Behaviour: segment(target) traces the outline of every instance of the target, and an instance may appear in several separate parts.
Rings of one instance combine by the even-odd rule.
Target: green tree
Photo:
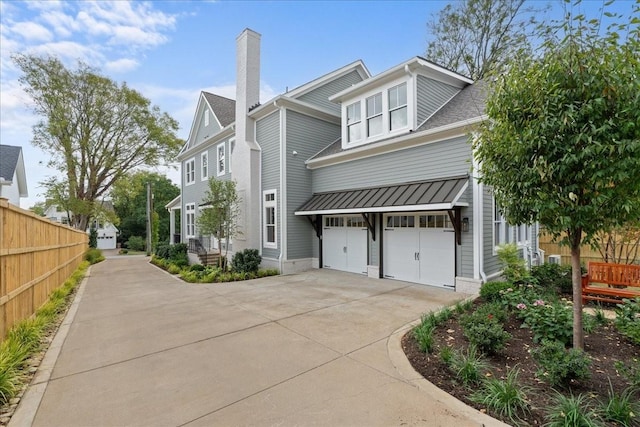
[[[165,205],[180,194],[180,189],[170,180],[165,176],[154,172],[144,171],[138,171],[127,174],[125,178],[114,184],[110,192],[115,211],[120,220],[119,229],[120,233],[119,239],[123,244],[132,236],[146,236],[146,205],[147,193],[146,186],[150,181],[153,194],[153,231],[152,240],[154,245],[159,241],[168,242],[170,237],[170,217]]]
[[[640,217],[640,18],[640,3],[636,3],[628,24],[615,24],[602,32],[599,20],[587,21],[584,16],[568,17],[557,30],[563,39],[548,38],[543,45],[543,52],[539,58],[520,56],[509,64],[509,73],[499,77],[493,85],[487,104],[488,117],[476,136],[473,144],[480,171],[480,180],[493,188],[496,199],[509,222],[514,224],[538,221],[557,239],[571,248],[574,313],[573,346],[583,349],[580,249],[581,244],[592,243],[598,232]]]
[[[516,53],[531,50],[527,30],[531,27],[533,14],[540,10],[524,7],[524,0],[466,0],[447,5],[428,22],[427,26],[433,38],[427,45],[426,58],[445,67],[476,80],[481,79],[493,71],[502,71],[507,60]]]
[[[229,240],[236,235],[240,200],[237,194],[235,181],[223,181],[210,178],[208,183],[209,187],[202,202],[202,208],[198,217],[197,222],[198,228],[202,234],[210,234],[220,241],[226,240],[226,244],[225,257],[228,250]]]
[[[33,127],[33,144],[50,155],[49,166],[60,170],[64,178],[49,178],[47,188],[65,187],[65,191],[55,191],[58,195],[66,194],[66,203],[56,203],[67,207],[72,213],[72,226],[85,231],[96,209],[95,202],[104,196],[112,185],[130,171],[141,166],[156,166],[164,160],[174,158],[183,142],[175,135],[179,124],[167,114],[162,112],[140,93],[123,84],[117,83],[81,62],[75,70],[68,69],[57,58],[26,55],[17,55],[12,58],[23,73],[20,82],[31,98],[33,109],[41,120]]]
[[[39,201],[40,202],[36,202],[33,206],[29,207],[29,210],[33,212],[37,215],[42,217],[45,216],[45,212],[47,207],[45,202]]]

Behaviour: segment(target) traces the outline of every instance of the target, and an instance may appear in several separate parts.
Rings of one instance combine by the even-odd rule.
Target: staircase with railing
[[[220,254],[219,250],[215,249],[206,249],[210,247],[210,238],[206,236],[200,236],[197,238],[189,238],[188,245],[188,251],[197,255],[199,260],[202,265],[218,265],[220,258]]]

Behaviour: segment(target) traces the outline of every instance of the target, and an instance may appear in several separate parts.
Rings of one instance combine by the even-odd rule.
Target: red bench
[[[615,304],[620,303],[623,298],[633,299],[640,296],[640,265],[633,265],[617,264],[598,262],[590,262],[588,268],[588,274],[582,277],[582,298],[584,303],[588,300],[593,300],[607,302]]]

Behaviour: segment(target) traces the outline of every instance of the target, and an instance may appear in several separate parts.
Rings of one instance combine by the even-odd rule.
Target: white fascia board
[[[461,205],[457,203],[467,189],[469,184],[469,183],[468,179],[463,185],[463,186],[458,193],[454,199],[453,198],[452,204],[455,206],[461,206]],[[465,204],[468,206],[468,205],[466,202]]]
[[[316,215],[320,214],[325,215],[355,214],[362,213],[380,213],[426,211],[434,211],[451,210],[454,206],[464,207],[468,207],[468,203],[464,202],[465,203],[443,203],[435,204],[415,205],[388,207],[354,208],[352,209],[335,209],[311,211],[296,211],[295,215],[299,216],[308,215]]]
[[[341,117],[338,115],[326,109],[295,99],[293,99],[280,95],[273,99],[267,103],[262,105],[249,113],[249,116],[256,120],[256,121],[276,111],[280,108],[285,108],[294,111],[332,123],[337,124],[341,124]]]
[[[324,75],[283,94],[288,97],[293,98],[303,95],[332,80],[340,77],[354,70],[355,70],[366,80],[372,76],[361,59],[356,61]]]
[[[179,195],[177,196],[165,205],[165,208],[169,210],[174,209],[179,209],[181,206],[181,195]]]
[[[188,151],[191,138],[200,121],[201,115],[200,113],[203,102],[207,105],[209,105],[204,96],[204,91],[200,91],[199,97],[191,127],[189,133],[188,138],[187,138],[183,147],[180,151],[178,155],[179,156],[184,152]]]
[[[221,131],[199,144],[180,152],[177,157],[177,161],[181,161],[188,157],[190,157],[204,148],[207,148],[216,144],[222,140],[235,134],[235,122],[220,130]]]
[[[471,84],[475,82],[471,79],[460,74],[437,65],[431,62],[418,57],[417,59],[419,64],[423,67],[434,71],[438,73],[446,76],[456,81],[461,81],[467,84]]]
[[[481,122],[485,119],[485,115],[473,119],[462,121],[421,132],[412,132],[399,137],[386,140],[377,143],[367,144],[321,158],[308,160],[305,162],[308,169],[314,169],[349,161],[373,156],[409,148],[421,145],[434,143],[468,134],[469,127]]]
[[[21,148],[20,151],[17,162],[15,173],[16,179],[17,177],[19,197],[28,197],[28,190],[26,178],[26,171],[24,162],[23,151]]]

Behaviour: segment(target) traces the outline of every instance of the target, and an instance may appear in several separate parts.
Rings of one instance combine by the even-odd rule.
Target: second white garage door
[[[384,222],[384,276],[388,278],[445,287],[453,287],[455,279],[455,235],[447,213],[425,213],[423,214],[395,215],[385,215]]]
[[[367,228],[361,216],[333,216],[324,218],[323,231],[323,267],[338,270],[356,273],[367,274]]]

